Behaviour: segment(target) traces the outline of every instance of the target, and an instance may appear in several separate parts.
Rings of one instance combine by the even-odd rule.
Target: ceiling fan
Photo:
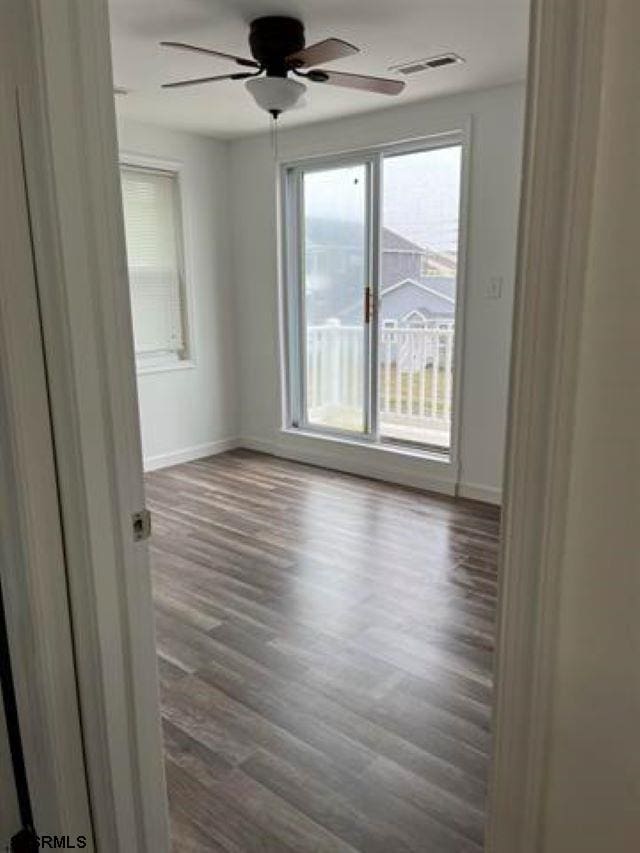
[[[404,81],[323,69],[314,66],[359,53],[358,48],[341,39],[329,38],[305,47],[304,26],[299,19],[281,16],[268,16],[256,19],[250,23],[249,46],[253,60],[220,51],[175,41],[163,41],[159,44],[165,47],[200,53],[232,61],[249,71],[185,80],[163,84],[163,88],[178,88],[225,80],[246,80],[246,86],[258,105],[276,119],[282,112],[295,106],[306,90],[304,83],[292,78],[289,74],[316,83],[332,85],[388,95],[398,95],[405,87]]]

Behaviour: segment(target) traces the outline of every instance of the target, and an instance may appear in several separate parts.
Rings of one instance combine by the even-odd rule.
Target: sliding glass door
[[[378,298],[378,421],[380,438],[399,442],[407,442],[445,449],[450,447],[453,388],[458,259],[461,157],[461,145],[390,155],[383,158],[381,270]]]
[[[357,162],[349,165],[304,171],[300,175],[301,211],[300,222],[302,259],[301,340],[304,366],[303,377],[304,420],[307,426],[363,435],[368,429],[368,405],[369,345],[368,318],[365,304],[370,272],[370,228],[369,224],[370,168],[368,163]]]
[[[359,157],[298,165],[285,170],[284,199],[288,330],[290,426],[318,432],[343,433],[362,441],[413,445],[444,452],[450,451],[455,398],[457,289],[462,152],[461,141],[452,139],[451,143],[378,150]]]

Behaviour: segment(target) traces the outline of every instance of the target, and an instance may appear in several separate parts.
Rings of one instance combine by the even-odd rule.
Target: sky
[[[383,210],[383,224],[418,244],[436,249],[453,251],[457,250],[458,232],[461,148],[457,146],[386,158],[384,163]]]
[[[443,251],[457,250],[460,182],[461,150],[460,145],[384,158],[383,224],[405,237],[420,245]],[[305,180],[307,216],[334,217],[341,220],[363,221],[364,204],[365,169],[362,165],[307,173]]]

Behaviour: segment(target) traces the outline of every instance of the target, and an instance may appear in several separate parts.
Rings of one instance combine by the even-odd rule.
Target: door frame
[[[67,598],[67,577],[50,406],[50,388],[46,372],[40,296],[42,289],[34,256],[33,231],[25,180],[27,124],[20,99],[30,90],[31,78],[27,57],[33,34],[32,23],[26,3],[3,4],[0,8],[0,112],[3,117],[0,127],[0,180],[2,203],[0,210],[0,576],[15,705],[14,736],[19,735],[27,786],[21,786],[23,828],[31,819],[40,832],[54,835],[85,836],[91,845],[92,830],[74,662],[74,639]]]
[[[168,841],[146,545],[131,540],[131,514],[144,504],[131,325],[120,198],[106,0],[28,0],[35,26],[34,53],[39,106],[27,119],[44,131],[29,166],[45,180],[33,180],[38,254],[50,282],[41,306],[52,392],[54,428],[74,632],[84,640],[76,661],[94,829],[101,848],[122,851],[166,851]],[[500,582],[495,737],[487,849],[496,853],[533,853],[540,845],[558,589],[558,556],[562,549],[578,341],[598,117],[604,0],[532,0],[524,189],[521,213]],[[70,736],[63,719],[54,720]]]
[[[281,368],[279,372],[283,430],[298,430],[307,435],[341,438],[371,446],[395,446],[409,453],[432,454],[456,469],[461,471],[460,440],[462,428],[462,400],[464,345],[464,326],[467,285],[467,265],[470,169],[472,154],[472,117],[455,122],[451,126],[420,137],[299,158],[280,160],[278,180],[279,191],[278,220],[282,247],[278,262]],[[453,359],[454,371],[451,393],[451,418],[450,445],[446,451],[434,446],[388,439],[380,442],[378,400],[379,295],[382,254],[381,250],[384,160],[400,155],[436,150],[453,146],[461,147],[458,223],[455,328]],[[368,185],[366,218],[368,279],[372,300],[369,324],[364,322],[366,365],[364,380],[364,432],[360,433],[309,423],[306,418],[306,348],[303,337],[305,326],[301,271],[303,264],[303,175],[308,172],[335,169],[352,165],[364,165],[367,169]]]
[[[281,164],[281,180],[284,186],[283,197],[288,199],[283,208],[286,226],[282,231],[287,261],[282,270],[286,303],[282,308],[291,318],[291,331],[284,343],[288,361],[288,374],[294,387],[286,387],[286,396],[289,400],[287,426],[309,431],[366,442],[373,441],[370,374],[372,359],[372,324],[362,321],[362,336],[364,363],[362,383],[363,409],[363,431],[359,432],[309,423],[307,415],[307,348],[305,344],[306,324],[306,310],[302,271],[304,267],[304,174],[320,171],[360,166],[364,167],[366,181],[364,226],[365,242],[365,272],[362,295],[374,275],[372,248],[374,230],[373,199],[375,180],[375,155],[371,152],[357,152],[317,159],[310,162]],[[296,282],[295,290],[287,283],[291,279]],[[287,234],[294,235],[295,241],[287,238]]]
[[[560,589],[560,567],[564,544],[580,336],[601,98],[601,69],[606,0],[532,0],[528,84],[517,267],[498,596],[498,624],[494,710],[494,746],[489,791],[489,813],[486,844],[490,853],[535,853],[543,847],[544,804]]]
[[[16,637],[17,648],[35,625],[40,632],[30,645],[42,655],[43,693],[61,691],[81,718],[76,732],[70,705],[65,716],[43,702],[43,731],[51,730],[52,744],[43,743],[43,759],[60,771],[55,778],[38,774],[37,759],[25,749],[37,830],[68,835],[72,816],[85,804],[87,834],[94,837],[97,850],[168,852],[169,838],[147,543],[134,537],[133,514],[145,507],[135,370],[114,111],[107,3],[103,0],[8,0],[1,11],[12,17],[20,7],[21,60],[18,93],[24,132],[24,154],[50,414],[59,512],[62,529],[64,582],[54,583],[51,563],[42,566],[43,584],[25,592],[33,597],[31,614]],[[58,656],[65,661],[60,633],[66,616],[72,628],[75,671],[71,685],[56,676]],[[27,437],[42,417],[30,424],[21,411],[11,411],[15,435]],[[87,770],[71,772],[63,762],[62,742],[70,754],[78,750]],[[26,732],[37,724],[36,708],[22,704],[21,725]],[[37,374],[38,365],[25,362],[17,373],[25,385]],[[19,473],[37,496],[38,472],[32,466]],[[42,524],[31,524],[22,531],[24,538],[42,539]],[[16,322],[16,342],[32,340]],[[47,804],[49,819],[38,820],[38,810]]]

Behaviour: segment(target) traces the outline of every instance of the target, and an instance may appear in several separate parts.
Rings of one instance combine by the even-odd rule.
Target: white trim
[[[269,441],[253,437],[235,438],[231,437],[153,456],[144,458],[144,471],[149,472],[192,461],[203,459],[235,449],[248,449],[309,464],[320,465],[331,469],[450,496],[458,496],[499,506],[502,499],[501,488],[463,482],[458,485],[448,479],[415,471],[409,476],[398,470],[391,470],[386,463],[350,462],[335,457],[335,445],[344,447],[363,446],[360,442],[346,438],[296,430],[282,429],[282,437],[309,439],[314,442],[316,448],[296,448],[281,441]],[[368,450],[401,459],[413,459],[419,464],[427,463],[436,466],[448,466],[448,461],[436,453],[400,445],[366,445]],[[326,443],[318,446],[317,441]]]
[[[369,450],[381,451],[385,453],[391,453],[401,457],[408,457],[418,460],[433,462],[439,465],[449,466],[451,462],[449,455],[445,450],[441,454],[429,447],[422,448],[416,444],[387,441],[376,443],[363,443],[358,437],[347,434],[329,433],[318,434],[315,430],[306,430],[295,428],[283,428],[280,434],[284,437],[311,439],[330,442],[336,444],[354,447],[364,447]]]
[[[294,167],[282,166],[286,202],[281,211],[284,224],[282,231],[286,249],[284,256],[287,261],[278,274],[284,283],[283,290],[287,313],[292,321],[292,333],[285,337],[285,350],[289,367],[287,374],[297,390],[297,396],[289,386],[281,391],[283,397],[298,404],[295,408],[290,403],[285,422],[286,427],[296,424],[303,429],[320,435],[335,434],[359,438],[361,442],[372,443],[377,438],[372,431],[372,358],[375,347],[371,324],[362,323],[362,336],[364,353],[362,401],[363,429],[360,434],[335,428],[308,424],[307,419],[307,375],[306,316],[306,295],[301,274],[304,263],[304,175],[310,172],[337,169],[344,167],[362,167],[365,173],[365,187],[363,231],[365,235],[363,290],[363,298],[367,287],[373,286],[373,246],[375,242],[374,225],[376,204],[373,195],[373,188],[376,154],[370,153],[361,155],[354,154],[343,158],[333,158],[327,163],[319,159],[309,169],[302,163]],[[292,280],[297,283],[295,290],[287,283]],[[292,337],[296,340],[295,347],[291,345]]]
[[[323,448],[320,444],[315,450],[293,449],[277,441],[268,441],[253,437],[235,438],[231,437],[153,456],[144,458],[144,471],[149,472],[216,455],[238,448],[253,450],[310,464],[321,464],[325,467],[404,486],[410,486],[450,496],[456,494],[461,497],[500,506],[502,501],[502,489],[480,484],[461,482],[456,489],[455,483],[447,479],[421,473],[408,476],[397,470],[390,472],[387,465],[352,463],[350,468],[348,463],[336,458],[329,447],[337,445],[347,447],[355,445],[362,446],[360,442],[341,437],[284,429],[282,435],[330,443]],[[436,453],[400,445],[366,445],[372,451],[405,459],[410,458],[419,464],[427,462],[436,466],[449,465],[448,461]]]
[[[119,166],[126,167],[146,169],[163,173],[174,174],[179,174],[184,168],[184,162],[180,160],[154,156],[147,153],[139,152],[132,149],[120,149],[119,154]]]
[[[423,453],[404,447],[385,445],[367,445],[361,442],[329,435],[320,435],[297,430],[283,430],[279,440],[269,441],[256,437],[246,436],[239,438],[237,446],[291,460],[368,478],[450,496],[454,496],[456,492],[455,478],[447,476],[451,470],[451,465],[433,454]]]
[[[458,132],[461,147],[459,217],[457,256],[454,333],[453,376],[451,410],[450,455],[456,466],[456,476],[459,483],[464,467],[464,461],[461,451],[463,424],[463,399],[466,334],[466,323],[468,292],[467,271],[469,248],[469,233],[471,172],[473,137],[473,116],[469,115]]]
[[[76,661],[94,830],[98,849],[139,853],[168,851],[169,844],[147,544],[133,541],[131,515],[144,506],[132,332],[120,190],[106,0],[30,0],[39,28],[31,50],[40,70],[35,90],[44,100],[39,122],[45,142],[32,153],[38,267],[47,278],[42,307],[70,591],[70,600],[76,644]]]
[[[237,448],[240,444],[237,438],[227,438],[185,448],[175,451],[144,457],[144,470],[148,472],[169,467],[186,462],[200,459],[215,455]]]
[[[30,3],[2,4],[0,11],[0,179],[1,190],[0,223],[0,573],[20,731],[33,818],[37,831],[61,835],[86,835],[89,850],[92,846],[92,828],[74,660],[74,635],[68,605],[67,573],[50,406],[51,387],[46,369],[41,306],[48,289],[35,258],[32,201],[25,189],[31,166],[40,167],[40,158],[33,164],[32,149],[39,148],[40,91],[35,80],[34,52],[37,36]]]
[[[543,848],[542,825],[550,708],[553,701],[553,669],[559,589],[558,569],[563,548],[580,329],[601,91],[601,63],[605,0],[576,0],[570,4],[551,0],[533,0],[525,162],[520,225],[509,426],[499,592],[499,626],[497,642],[494,757],[490,783],[487,849],[491,853],[535,853]]]
[[[371,170],[385,158],[410,153],[456,146],[461,147],[460,168],[459,216],[455,311],[454,365],[452,389],[450,442],[447,461],[460,467],[460,443],[462,416],[462,394],[464,362],[464,320],[467,295],[466,276],[468,245],[469,194],[472,137],[472,118],[468,116],[449,129],[406,141],[386,142],[366,148],[278,161],[276,185],[278,189],[276,211],[280,230],[278,268],[280,383],[279,392],[283,405],[283,428],[285,432],[297,429],[320,437],[343,436],[365,447],[381,445],[380,436],[372,432],[359,435],[306,423],[305,347],[302,340],[303,323],[301,286],[291,287],[289,281],[300,282],[301,244],[300,235],[302,208],[299,194],[303,173],[357,164],[366,164]],[[369,201],[369,208],[378,220],[382,199],[382,187],[380,178],[380,197]],[[370,231],[369,255],[374,242],[381,263],[382,253],[379,241],[372,240]],[[375,379],[367,383],[365,397],[377,388]],[[377,298],[375,299],[371,328],[378,316]],[[371,412],[372,402],[370,398],[364,416]],[[377,379],[377,366],[368,365]],[[369,347],[370,358],[376,350]],[[297,339],[295,349],[291,338]],[[378,232],[383,227],[379,221]]]
[[[459,119],[437,121],[438,126],[427,132],[401,140],[387,139],[370,145],[347,148],[338,148],[325,152],[315,153],[298,157],[280,157],[277,161],[277,168],[285,170],[303,166],[307,169],[315,168],[324,169],[327,163],[342,164],[380,153],[395,155],[417,151],[434,150],[468,142],[468,130],[470,126],[470,116]]]
[[[188,359],[180,359],[150,364],[144,364],[145,359],[138,357],[136,360],[136,373],[138,376],[192,369],[196,367],[196,363],[192,360]]]
[[[497,506],[501,506],[502,502],[502,489],[498,487],[491,487],[480,484],[464,482],[459,482],[457,493],[459,497],[491,504]]]

